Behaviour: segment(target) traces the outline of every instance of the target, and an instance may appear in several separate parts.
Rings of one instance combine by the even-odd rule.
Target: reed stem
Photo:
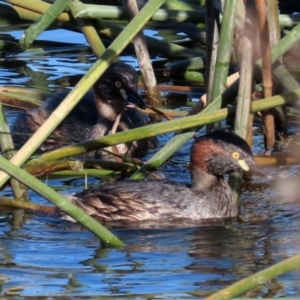
[[[29,174],[23,170],[13,164],[2,157],[0,157],[0,169],[24,184],[51,202],[60,209],[69,215],[91,232],[100,239],[103,243],[108,244],[114,246],[122,246],[123,242],[120,240],[98,222],[84,212],[78,207],[74,204],[69,201],[64,197]]]

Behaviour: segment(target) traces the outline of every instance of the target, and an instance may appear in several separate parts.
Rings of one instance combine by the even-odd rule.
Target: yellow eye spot
[[[120,81],[116,81],[115,84],[115,85],[117,88],[121,88],[122,86],[121,82]]]
[[[240,158],[240,154],[237,152],[233,152],[232,154],[232,158],[237,160],[238,159]]]

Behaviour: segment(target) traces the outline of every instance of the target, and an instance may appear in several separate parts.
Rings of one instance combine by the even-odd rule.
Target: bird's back
[[[238,213],[236,203],[230,188],[225,181],[220,182],[219,186],[215,186],[208,190],[198,191],[194,191],[185,185],[173,182],[160,180],[148,180],[144,181],[121,181],[100,185],[82,192],[68,198],[90,213],[95,218],[101,221],[114,221],[119,220],[133,222],[131,221],[164,220],[186,219],[195,221],[203,219],[210,219],[224,217],[235,217]]]
[[[40,148],[43,152],[76,143],[101,137],[108,134],[112,130],[113,123],[99,115],[98,110],[95,104],[93,92],[89,91],[79,102],[60,125],[56,128],[49,138],[44,142]],[[30,136],[40,128],[51,114],[67,96],[68,92],[61,92],[52,96],[45,101],[42,107],[20,113],[11,129],[14,133],[23,133],[19,135],[14,136],[15,147],[20,148],[28,140]],[[148,121],[146,116],[134,108],[127,108],[124,113],[119,126],[118,131],[123,131],[147,125]],[[145,151],[146,149],[156,147],[156,138],[138,141],[129,152],[135,155],[135,152]],[[102,155],[97,156],[101,158]]]
[[[93,92],[88,92],[79,102],[60,125],[57,127],[51,135],[57,138],[48,138],[41,147],[42,152],[82,141],[88,140],[93,133],[93,129],[97,125],[98,119],[98,113],[93,98]],[[12,132],[19,133],[23,133],[23,135],[18,135],[14,136],[15,147],[20,148],[28,139],[34,133],[43,125],[46,120],[65,98],[68,92],[60,92],[48,98],[40,108],[38,108],[20,113],[11,128]],[[107,128],[102,131],[107,131]]]

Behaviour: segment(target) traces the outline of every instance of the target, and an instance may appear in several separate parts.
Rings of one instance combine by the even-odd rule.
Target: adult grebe
[[[93,217],[101,222],[118,221],[130,222],[153,221],[170,221],[176,219],[184,219],[195,221],[204,219],[227,218],[236,217],[238,213],[238,206],[233,192],[223,175],[235,172],[254,170],[258,167],[253,158],[251,150],[247,143],[239,136],[231,132],[220,130],[216,130],[197,139],[191,149],[190,166],[192,183],[191,187],[181,184],[163,180],[123,181],[102,184],[74,195],[66,195],[66,197]]]

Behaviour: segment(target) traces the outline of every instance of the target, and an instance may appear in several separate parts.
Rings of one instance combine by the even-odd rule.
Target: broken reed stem
[[[273,85],[272,80],[272,72],[271,49],[269,39],[269,33],[267,19],[266,8],[265,1],[255,0],[255,4],[259,22],[258,23],[259,27],[260,39],[260,43],[262,62],[262,69],[263,87],[264,97],[271,97]],[[274,110],[273,109],[262,112],[265,130],[265,149],[267,152],[274,146],[275,140]]]
[[[159,92],[157,87],[157,83],[156,79],[150,58],[150,56],[147,45],[145,37],[142,30],[134,37],[133,42],[136,54],[140,68],[140,70],[143,80],[145,86],[146,94],[149,104],[154,107],[161,107],[162,103]],[[130,19],[137,15],[139,11],[136,0],[128,0],[126,6],[128,13]]]

